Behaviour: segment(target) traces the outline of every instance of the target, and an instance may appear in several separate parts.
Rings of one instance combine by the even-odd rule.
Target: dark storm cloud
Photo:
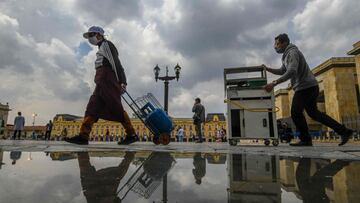
[[[24,58],[22,57],[24,46],[24,45],[19,44],[19,42],[9,33],[5,33],[0,31],[0,39],[7,39],[1,43],[0,44],[0,59],[1,63],[0,66],[0,70],[3,69],[12,69],[13,71],[18,73],[29,74],[33,72],[33,68],[30,65],[30,61],[28,61]]]
[[[57,5],[58,2],[52,1],[34,0],[30,1],[20,0],[15,1],[7,1],[0,4],[0,11],[5,14],[11,17],[16,19],[19,23],[19,27],[18,32],[26,36],[34,38],[38,42],[48,42],[53,38],[57,38],[66,41],[73,42],[77,38],[73,33],[80,33],[83,31],[81,26],[77,18],[79,16],[74,16],[65,10],[64,5],[62,4]],[[62,6],[59,9],[58,6]]]
[[[84,12],[88,15],[101,21],[106,24],[112,21],[117,18],[128,19],[128,20],[137,19],[141,18],[143,10],[142,9],[142,5],[140,4],[140,0],[106,0],[102,1],[94,0],[77,0],[76,3],[76,7],[80,10]]]
[[[287,15],[300,7],[298,1],[289,1],[286,3],[277,0],[267,1],[246,1],[227,3],[223,3],[220,1],[211,1],[202,0],[198,1],[180,1],[179,9],[181,12],[181,20],[175,24],[159,24],[159,30],[165,41],[173,48],[179,51],[184,55],[188,57],[195,57],[204,52],[214,49],[219,50],[236,48],[249,48],[261,46],[265,43],[265,40],[258,37],[253,39],[249,38],[247,42],[238,43],[237,38],[240,35],[245,33],[250,30],[255,29],[277,20],[288,17]],[[257,33],[260,36],[265,33]]]
[[[174,74],[173,67],[178,63],[182,68],[179,82],[170,82],[169,110],[190,117],[193,98],[200,95],[209,98],[202,100],[209,105],[209,112],[222,111],[223,84],[222,80],[223,68],[264,64],[278,68],[281,56],[274,52],[273,41],[277,34],[285,32],[289,33],[291,39],[304,53],[312,68],[332,56],[344,55],[359,38],[359,16],[357,9],[360,1],[320,0],[252,0],[147,0],[125,1],[107,0],[103,1],[85,0],[74,1],[14,0],[0,2],[0,62],[0,79],[7,82],[0,84],[0,91],[5,99],[13,106],[24,106],[24,101],[32,102],[33,107],[39,106],[35,102],[38,98],[67,103],[75,101],[84,108],[91,93],[90,86],[94,88],[93,77],[94,73],[95,47],[84,46],[86,42],[82,37],[82,33],[92,24],[103,26],[109,38],[117,47],[128,79],[129,91],[135,97],[152,91],[161,103],[163,99],[163,84],[154,82],[152,69],[157,63],[161,66],[163,73],[166,65],[170,67],[170,74]],[[65,112],[69,109],[66,105],[57,107],[58,113]],[[83,109],[78,111],[68,113],[81,114]],[[45,108],[42,112],[51,112]]]
[[[304,8],[304,0],[301,5],[298,1],[282,1],[278,0],[264,1],[236,1],[230,2],[201,0],[203,1],[179,1],[179,6],[178,8],[181,13],[181,19],[177,22],[168,22],[157,19],[158,30],[164,41],[170,48],[179,52],[187,58],[191,63],[192,67],[184,67],[184,70],[189,70],[188,75],[184,72],[185,87],[190,88],[200,80],[202,81],[222,77],[222,68],[229,67],[251,65],[259,65],[273,59],[273,51],[272,46],[274,34],[288,31],[286,30],[260,30],[271,23],[284,21],[292,19],[292,14]],[[257,57],[258,56],[264,59],[260,64],[249,64],[248,59]]]
[[[73,180],[78,178],[77,177],[72,175],[66,174],[62,175],[59,175],[51,177],[46,179],[46,182],[38,187],[36,187],[29,201],[34,202],[70,202],[75,200],[73,199],[80,195],[81,191],[81,187],[80,182],[75,181]]]
[[[6,85],[0,87],[5,98],[12,98],[14,94],[23,95],[25,94],[19,89],[8,92],[3,90],[6,88],[12,89],[18,86],[25,86],[21,89],[28,91],[25,93],[31,97],[38,97],[38,93],[33,91],[38,87],[44,87],[48,92],[52,92],[57,97],[65,100],[72,101],[87,98],[90,91],[90,87],[82,78],[83,70],[79,68],[74,54],[70,48],[65,46],[60,40],[52,40],[49,44],[43,43],[37,44],[32,37],[24,36],[17,32],[20,25],[15,20],[0,14],[2,20],[0,34],[0,38],[3,39],[3,43],[0,43],[0,70],[3,69],[2,73],[7,75],[2,75],[2,77],[15,78],[19,78],[19,81],[12,81],[15,83]],[[19,85],[19,82],[30,85]]]

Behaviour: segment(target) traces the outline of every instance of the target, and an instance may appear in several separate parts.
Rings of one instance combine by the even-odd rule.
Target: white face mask
[[[101,41],[96,38],[96,34],[95,36],[88,38],[89,43],[96,46],[96,45]]]

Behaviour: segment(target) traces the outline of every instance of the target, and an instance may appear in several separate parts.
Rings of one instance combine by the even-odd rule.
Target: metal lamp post
[[[168,91],[169,81],[176,79],[178,81],[180,74],[181,67],[177,64],[174,68],[175,74],[175,76],[170,76],[168,75],[169,69],[168,71],[168,66],[166,66],[166,75],[164,76],[159,76],[160,70],[159,66],[157,65],[155,66],[154,71],[156,83],[159,80],[164,81],[165,88],[164,89],[164,109],[168,114]]]
[[[181,67],[180,67],[178,63],[174,68],[175,74],[175,76],[170,76],[168,75],[169,69],[168,71],[168,66],[166,66],[166,75],[164,76],[159,76],[160,70],[159,66],[157,64],[154,69],[155,78],[156,82],[159,80],[164,81],[164,87],[165,85],[164,92],[164,109],[167,114],[168,112],[168,89],[169,81],[176,79],[176,81],[178,81],[180,74]],[[163,177],[163,202],[167,202],[167,175],[166,173]]]
[[[35,136],[35,119],[37,115],[38,114],[34,113],[32,114],[33,120],[32,124],[33,130],[32,135],[34,139]]]

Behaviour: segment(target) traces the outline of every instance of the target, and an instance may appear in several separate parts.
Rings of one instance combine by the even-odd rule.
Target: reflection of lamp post
[[[168,75],[169,69],[168,71],[168,66],[166,66],[166,75],[164,76],[159,76],[160,69],[158,65],[156,65],[156,67],[154,69],[155,78],[156,82],[159,80],[165,81],[164,82],[165,87],[164,92],[164,109],[167,113],[168,111],[168,87],[169,81],[176,79],[178,81],[180,74],[181,67],[177,64],[174,68],[175,74],[175,76],[170,76]]]
[[[38,114],[34,113],[32,114],[33,120],[32,124],[33,126],[33,130],[32,135],[34,139],[35,137],[35,119],[37,115]]]

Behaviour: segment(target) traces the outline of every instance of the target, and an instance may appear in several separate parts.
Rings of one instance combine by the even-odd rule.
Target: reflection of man
[[[11,151],[10,154],[10,159],[14,160],[12,161],[12,165],[15,165],[17,160],[19,160],[21,156],[21,151]]]
[[[194,168],[192,171],[195,179],[196,184],[198,184],[200,185],[202,181],[202,178],[205,176],[206,172],[206,161],[204,157],[202,157],[200,152],[196,152],[193,158],[193,162]]]
[[[309,202],[317,202],[315,203],[324,202],[330,202],[330,201],[325,192],[325,186],[331,181],[333,176],[343,168],[349,164],[347,161],[337,160],[331,163],[316,171],[314,175],[310,176],[311,162],[311,158],[302,158],[299,162],[296,172],[296,178],[299,189],[300,194],[302,197],[304,203]]]
[[[120,182],[127,172],[130,165],[134,158],[134,152],[126,152],[125,157],[119,165],[115,167],[110,167],[96,171],[95,167],[91,165],[89,158],[88,152],[83,152],[78,154],[78,159],[80,170],[81,183],[84,195],[86,198],[88,203],[94,202],[98,203],[113,202],[121,202],[117,194],[117,189]]]

